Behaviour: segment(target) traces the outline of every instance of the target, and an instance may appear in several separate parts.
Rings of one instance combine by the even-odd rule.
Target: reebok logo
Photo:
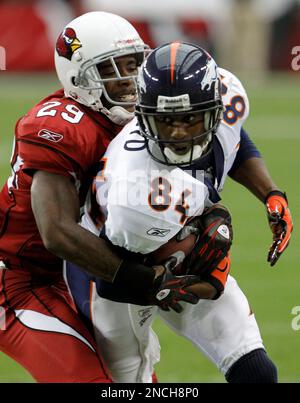
[[[148,236],[149,235],[152,236],[165,237],[168,233],[169,235],[170,230],[168,229],[167,229],[152,228],[147,231]]]
[[[38,136],[46,140],[57,143],[58,142],[62,140],[64,136],[61,134],[55,133],[49,130],[45,129],[39,131]]]
[[[152,317],[152,314],[149,314],[149,315],[140,320],[139,323],[139,324],[141,328],[149,318]]]

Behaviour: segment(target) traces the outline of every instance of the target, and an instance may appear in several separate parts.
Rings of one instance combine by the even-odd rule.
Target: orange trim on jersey
[[[180,42],[172,42],[170,46],[170,68],[171,82],[172,84],[174,80],[175,68],[176,57],[177,51],[180,45]]]

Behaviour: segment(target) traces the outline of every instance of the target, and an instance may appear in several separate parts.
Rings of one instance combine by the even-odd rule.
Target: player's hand
[[[285,193],[278,191],[273,191],[268,194],[265,201],[267,212],[268,219],[270,227],[273,233],[273,242],[269,250],[267,260],[271,266],[275,265],[281,255],[288,246],[291,235],[293,228],[293,224],[291,214],[288,205],[287,199]]]
[[[231,216],[228,210],[223,206],[219,204],[216,204],[200,216],[195,218],[191,221],[191,225],[195,225],[197,228],[199,233],[199,237],[191,254],[185,259],[184,264],[187,273],[201,276],[214,270],[223,259],[227,256],[231,246],[233,237],[233,234],[231,222]]]
[[[161,309],[165,311],[169,311],[171,309],[178,313],[182,312],[183,308],[179,303],[179,301],[189,302],[187,303],[195,304],[199,301],[199,297],[185,289],[188,287],[199,282],[200,280],[198,276],[174,276],[171,271],[172,262],[170,261],[165,263],[162,272],[155,280],[155,284],[150,296],[150,301],[153,305],[157,305]]]

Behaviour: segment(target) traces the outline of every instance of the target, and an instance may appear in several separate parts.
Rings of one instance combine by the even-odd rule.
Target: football
[[[198,237],[195,234],[191,233],[182,240],[178,240],[176,236],[174,237],[155,251],[151,253],[151,263],[154,265],[164,264],[166,261],[170,261],[169,267],[174,274],[179,275],[184,275],[183,271],[182,264],[186,256],[190,254],[193,249]]]

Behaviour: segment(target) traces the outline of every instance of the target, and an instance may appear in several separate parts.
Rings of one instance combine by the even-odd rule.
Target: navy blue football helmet
[[[137,80],[138,94],[138,101],[136,107],[136,113],[142,135],[146,140],[147,150],[155,160],[165,165],[188,166],[198,162],[211,151],[213,137],[223,116],[223,107],[221,95],[221,85],[216,63],[212,57],[201,47],[186,43],[174,42],[156,48],[142,64]],[[180,124],[192,125],[196,122],[202,121],[202,125],[197,126],[196,132],[191,131],[193,134],[180,139],[175,139],[170,136],[162,135],[161,127],[159,122],[176,126],[178,120]],[[200,126],[201,130],[197,131]]]

